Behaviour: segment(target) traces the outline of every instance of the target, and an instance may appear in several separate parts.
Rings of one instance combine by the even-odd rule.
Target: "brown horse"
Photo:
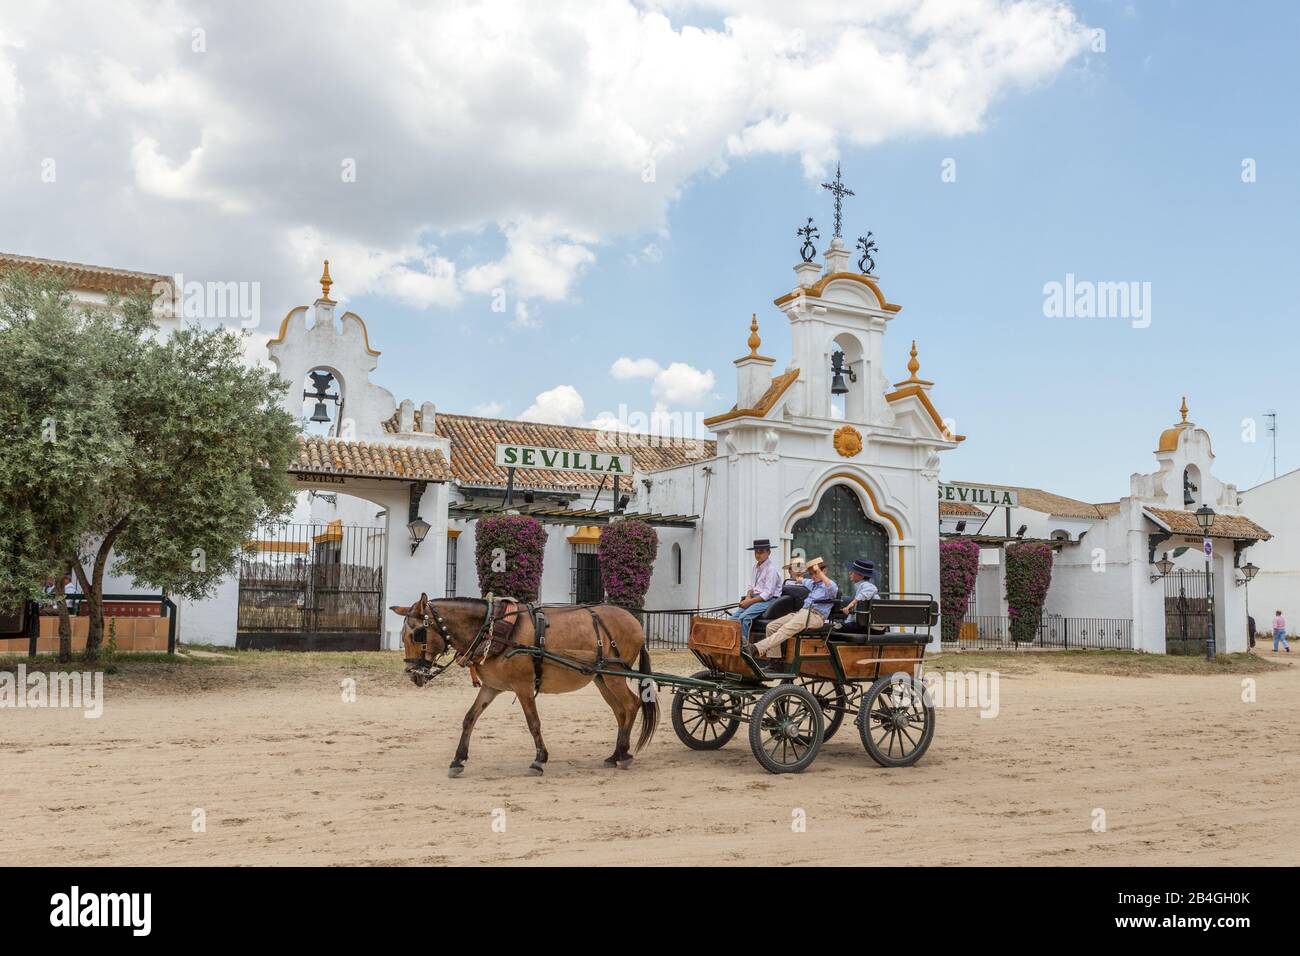
[[[630,676],[640,677],[641,694],[632,690],[624,677],[585,672],[545,659],[541,668],[540,693],[568,693],[594,682],[616,717],[618,728],[614,753],[603,762],[606,767],[628,768],[633,758],[629,750],[630,735],[639,709],[643,719],[635,753],[651,740],[659,719],[655,682],[643,679],[651,670],[644,633],[638,620],[630,612],[613,605],[604,605],[547,607],[544,612],[550,625],[544,629],[544,647],[555,654],[590,666],[600,657],[605,668],[625,668]],[[489,622],[489,602],[481,599],[458,598],[430,600],[422,593],[418,601],[409,607],[394,606],[390,610],[404,617],[402,635],[409,672],[418,685],[428,680],[430,663],[454,651],[457,660],[466,663],[466,651],[479,642],[473,663],[482,688],[464,718],[459,745],[449,769],[449,777],[460,777],[468,756],[468,743],[478,717],[501,692],[513,692],[521,705],[537,751],[529,771],[540,776],[549,757],[542,737],[536,699],[533,655],[522,652],[509,657],[502,653],[480,662],[482,640]],[[518,646],[537,646],[533,618],[518,604],[518,619],[510,639]]]

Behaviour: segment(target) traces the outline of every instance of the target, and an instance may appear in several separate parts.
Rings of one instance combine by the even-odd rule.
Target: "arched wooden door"
[[[858,496],[847,486],[838,483],[827,490],[814,513],[794,523],[792,548],[802,551],[807,559],[821,556],[826,560],[828,574],[839,584],[842,594],[852,594],[848,568],[854,560],[859,558],[872,561],[877,571],[876,585],[882,593],[890,590],[889,536],[885,528],[867,517]]]

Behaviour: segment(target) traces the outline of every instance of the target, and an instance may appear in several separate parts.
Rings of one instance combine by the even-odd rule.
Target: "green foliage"
[[[104,647],[102,658],[106,663],[112,661],[116,658],[118,650],[116,618],[110,618],[108,622],[108,637]]]
[[[138,585],[191,598],[205,597],[236,566],[238,547],[261,519],[280,516],[293,504],[286,468],[297,452],[297,422],[278,405],[287,383],[264,369],[245,366],[240,335],[232,330],[182,330],[159,342],[150,299],[143,294],[101,307],[80,306],[52,279],[9,272],[0,281],[0,427],[0,600],[37,595],[46,577],[59,575],[72,560],[91,583],[92,639],[102,634],[102,579],[110,552],[117,558],[113,571],[133,577]]]

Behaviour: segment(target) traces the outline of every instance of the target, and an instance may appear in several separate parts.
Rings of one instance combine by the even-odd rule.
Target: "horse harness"
[[[547,653],[545,635],[550,623],[542,605],[488,596],[484,618],[474,638],[463,652],[459,652],[444,663],[435,662],[426,629],[433,627],[442,639],[446,648],[452,648],[450,633],[445,622],[432,603],[426,605],[424,624],[413,631],[413,638],[425,644],[423,656],[431,676],[436,676],[454,663],[464,667],[483,663],[492,658],[517,649],[532,656],[534,675],[534,697],[540,692],[544,659]],[[604,640],[608,640],[612,658],[622,664],[621,653],[613,634],[593,607],[584,607],[591,616],[596,638],[596,656],[594,664],[580,669],[589,674],[601,667],[606,659]],[[521,644],[514,638],[523,612],[532,620],[535,642],[531,645]]]

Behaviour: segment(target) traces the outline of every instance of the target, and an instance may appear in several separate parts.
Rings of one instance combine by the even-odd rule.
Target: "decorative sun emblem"
[[[850,458],[856,456],[863,448],[862,436],[856,429],[846,424],[837,429],[833,435],[833,443],[836,451],[841,457]]]

